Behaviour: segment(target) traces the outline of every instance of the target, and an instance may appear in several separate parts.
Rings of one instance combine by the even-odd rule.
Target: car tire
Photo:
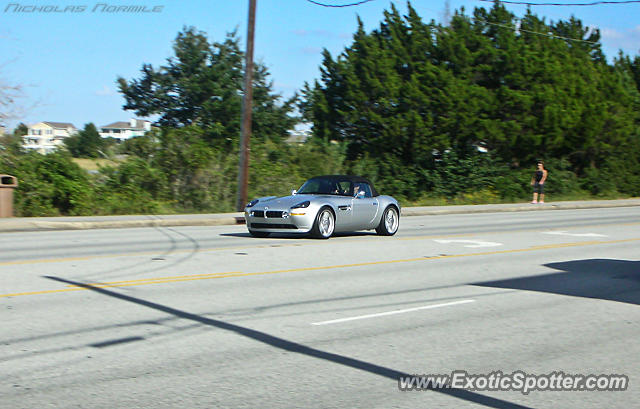
[[[270,232],[266,232],[251,230],[249,230],[250,235],[256,238],[265,238],[270,236]]]
[[[397,231],[399,227],[399,214],[397,209],[393,206],[388,206],[385,210],[380,221],[380,223],[376,229],[377,234],[386,236],[390,236],[394,235]]]
[[[328,239],[332,235],[335,230],[335,217],[333,213],[330,208],[325,206],[319,210],[316,216],[313,226],[311,230],[311,237],[319,239]]]

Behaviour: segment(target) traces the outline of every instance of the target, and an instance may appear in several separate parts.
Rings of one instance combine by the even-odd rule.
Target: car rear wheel
[[[252,230],[249,230],[250,235],[257,238],[265,238],[269,236],[271,234],[268,232],[264,232]]]
[[[399,226],[399,215],[397,210],[394,206],[390,206],[385,209],[379,225],[376,229],[376,232],[380,235],[390,236],[394,235],[397,231]]]
[[[335,229],[335,217],[332,211],[327,207],[321,208],[316,217],[313,227],[311,231],[311,236],[315,238],[324,239],[328,239],[333,233]]]

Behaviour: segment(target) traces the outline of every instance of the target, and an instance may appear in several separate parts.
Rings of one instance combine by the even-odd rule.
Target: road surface
[[[625,208],[403,217],[398,235],[384,238],[368,232],[338,236],[325,241],[281,236],[265,239],[250,238],[244,226],[180,227],[9,233],[0,234],[0,408],[221,408],[345,408],[632,407],[640,400],[640,207]],[[463,388],[400,391],[398,377],[409,374],[447,374],[463,370],[471,374],[510,373],[620,374],[630,377],[627,391],[491,391]]]

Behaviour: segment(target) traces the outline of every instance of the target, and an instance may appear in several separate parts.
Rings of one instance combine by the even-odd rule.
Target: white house
[[[289,136],[285,140],[286,143],[293,144],[302,144],[306,142],[306,140],[312,136],[311,128],[311,124],[307,123],[303,123],[305,124],[300,124],[295,126],[293,130],[288,131]]]
[[[23,136],[23,147],[26,149],[35,150],[43,154],[49,153],[62,146],[64,139],[77,133],[78,131],[73,124],[69,123],[55,122],[41,122],[28,126],[28,134]]]
[[[136,119],[132,119],[128,122],[116,122],[101,127],[99,133],[101,137],[105,138],[109,138],[109,137],[117,139],[121,142],[128,139],[139,136],[143,136],[146,132],[151,130],[151,122],[149,121]]]

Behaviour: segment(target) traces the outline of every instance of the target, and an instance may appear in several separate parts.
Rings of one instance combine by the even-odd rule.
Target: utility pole
[[[248,188],[249,158],[252,116],[252,96],[253,92],[252,88],[253,70],[254,33],[255,29],[256,0],[249,0],[248,26],[247,33],[247,43],[245,59],[245,74],[241,130],[241,135],[239,159],[238,191],[236,209],[238,211],[243,211],[248,199]]]

